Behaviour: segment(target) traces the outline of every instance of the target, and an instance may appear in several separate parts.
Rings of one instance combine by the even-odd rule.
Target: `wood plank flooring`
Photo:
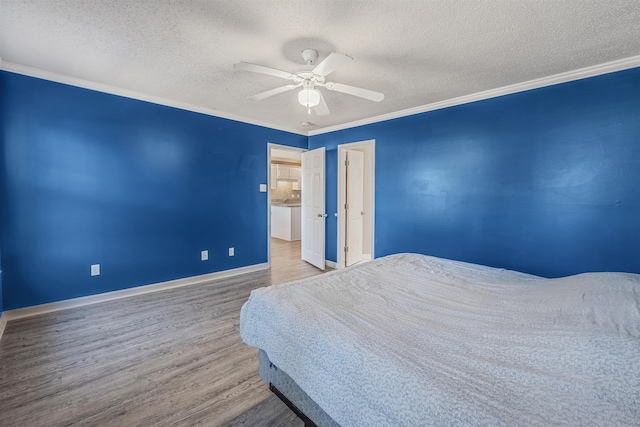
[[[257,374],[257,350],[244,344],[239,337],[239,313],[251,290],[260,287],[315,275],[323,272],[300,260],[300,243],[272,239],[272,269],[191,286],[123,299],[9,322],[0,343],[0,426],[257,426],[303,426],[302,422],[268,390]]]

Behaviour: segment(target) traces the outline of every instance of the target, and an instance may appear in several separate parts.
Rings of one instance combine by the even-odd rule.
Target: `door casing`
[[[271,190],[271,160],[271,153],[272,149],[297,152],[302,153],[308,151],[307,149],[294,147],[272,143],[268,143],[267,146],[267,211],[268,222],[267,231],[268,255],[268,267],[271,268],[271,201],[272,197]]]
[[[337,261],[335,267],[339,269],[345,267],[346,256],[344,250],[346,238],[345,235],[346,214],[344,208],[346,201],[346,167],[341,160],[343,156],[342,150],[350,150],[365,151],[365,189],[369,181],[370,194],[368,200],[365,194],[365,216],[369,216],[366,222],[370,238],[370,251],[371,259],[375,259],[375,140],[368,140],[358,142],[348,143],[338,145],[338,176],[337,183],[338,187],[337,220]],[[366,171],[367,167],[367,163],[369,163],[368,172]]]

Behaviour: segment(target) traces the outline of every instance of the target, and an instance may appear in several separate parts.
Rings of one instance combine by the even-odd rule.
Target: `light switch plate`
[[[260,192],[267,192],[267,184],[260,184]]]
[[[208,250],[205,250],[201,251],[201,260],[204,261],[208,260]]]
[[[100,264],[93,264],[95,265],[91,265],[91,276],[96,276],[100,275]]]
[[[235,252],[233,247],[229,248],[229,256],[234,256]]]

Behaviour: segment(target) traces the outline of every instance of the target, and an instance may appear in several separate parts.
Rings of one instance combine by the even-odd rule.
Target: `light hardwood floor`
[[[257,350],[244,344],[239,337],[239,311],[252,289],[320,274],[320,270],[300,261],[300,243],[272,239],[272,269],[211,282],[62,311],[9,322],[0,343],[0,426],[224,426],[303,426],[302,422],[268,390],[257,374]]]

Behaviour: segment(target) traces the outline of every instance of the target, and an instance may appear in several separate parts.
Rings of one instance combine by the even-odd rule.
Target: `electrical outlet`
[[[93,264],[95,265],[91,265],[91,276],[96,276],[100,275],[100,264]]]
[[[260,192],[267,192],[267,184],[260,184]]]
[[[234,252],[235,252],[233,247],[232,247],[230,248],[229,249],[229,256],[234,256]]]
[[[204,261],[208,260],[208,250],[205,250],[201,251],[201,260]]]

